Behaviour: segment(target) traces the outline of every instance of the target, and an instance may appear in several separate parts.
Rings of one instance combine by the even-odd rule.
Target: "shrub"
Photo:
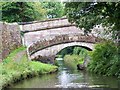
[[[110,75],[115,76],[120,76],[120,60],[118,60],[118,51],[117,47],[113,42],[109,41],[105,41],[101,43],[100,43],[95,46],[95,50],[91,52],[91,61],[89,65],[88,66],[88,70],[92,72],[105,75],[110,76]]]

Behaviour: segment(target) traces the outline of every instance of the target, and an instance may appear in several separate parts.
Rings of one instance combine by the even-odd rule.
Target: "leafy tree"
[[[43,14],[42,8],[41,8],[39,3],[31,2],[6,2],[2,4],[2,20],[8,22],[26,22],[36,20],[42,19],[40,18],[43,17],[44,13]]]
[[[117,36],[119,36],[120,36],[120,35],[117,34],[119,34],[120,26],[119,27],[120,23],[120,1],[118,2],[67,2],[65,5],[65,11],[68,18],[70,22],[74,23],[80,28],[84,28],[84,31],[86,34],[92,31],[90,30],[96,25],[102,24],[104,28],[105,27],[109,27],[106,31],[110,33],[115,37],[113,38],[117,38]],[[119,39],[120,37],[118,37]]]
[[[42,7],[42,3],[38,2],[31,2],[32,6],[33,4],[34,12],[35,20],[41,20],[46,19],[47,14],[47,10]]]
[[[47,11],[47,18],[58,18],[63,16],[64,14],[64,8],[63,10],[64,6],[62,3],[58,2],[43,2],[42,4],[44,9],[48,10]]]

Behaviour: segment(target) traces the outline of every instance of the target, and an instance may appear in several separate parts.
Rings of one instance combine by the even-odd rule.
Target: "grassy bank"
[[[22,54],[24,55],[20,57],[22,58],[16,58],[21,60],[19,62],[14,60],[16,55],[20,53],[19,52],[26,50],[24,49],[26,48],[22,47],[20,48],[19,48],[12,52],[7,58],[3,60],[4,61],[0,63],[0,85],[1,85],[0,87],[3,88],[7,86],[12,85],[14,83],[18,82],[27,78],[30,78],[34,76],[38,76],[44,74],[55,72],[57,69],[57,67],[52,65],[45,64],[38,62],[33,61],[29,61],[26,55],[27,54]]]
[[[78,55],[73,55],[75,54],[71,55],[66,55],[64,56],[64,60],[65,64],[68,64],[66,65],[73,69],[77,69],[77,64],[82,64],[84,62],[83,58],[82,58]]]

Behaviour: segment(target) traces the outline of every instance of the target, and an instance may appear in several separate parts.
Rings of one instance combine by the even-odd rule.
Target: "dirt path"
[[[26,53],[26,50],[24,50],[19,52],[13,57],[13,59],[14,61],[19,62]]]

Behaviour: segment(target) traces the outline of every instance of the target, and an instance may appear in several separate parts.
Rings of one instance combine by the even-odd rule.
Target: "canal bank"
[[[19,48],[10,53],[10,55],[0,63],[0,72],[1,70],[0,79],[0,89],[3,89],[7,87],[11,86],[16,83],[20,82],[26,79],[35,77],[36,76],[40,76],[44,74],[49,74],[57,71],[58,67],[53,65],[44,64],[36,61],[29,61],[26,54],[26,48],[22,47]]]
[[[99,90],[106,90],[107,87],[107,90],[119,90],[120,87],[119,82],[120,82],[117,78],[113,77],[109,77],[93,74],[92,74],[88,72],[83,71],[79,71],[75,69],[72,69],[65,65],[65,64],[64,60],[59,60],[58,62],[59,67],[58,72],[51,74],[41,76],[32,78],[27,80],[22,81],[22,82],[15,84],[11,87],[9,88],[87,88],[87,90],[89,90],[97,88]]]

